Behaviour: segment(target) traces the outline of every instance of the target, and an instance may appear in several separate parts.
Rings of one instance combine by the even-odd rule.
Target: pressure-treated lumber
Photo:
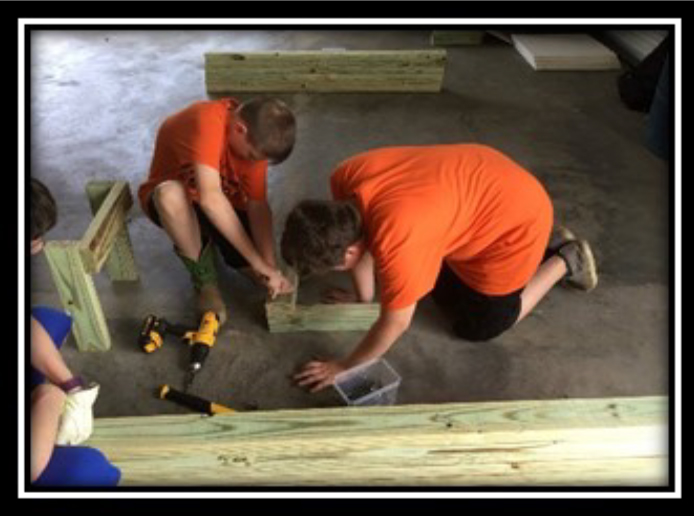
[[[92,181],[85,186],[90,205],[95,216],[80,242],[80,249],[87,271],[91,273],[99,272],[105,261],[107,271],[112,281],[137,281],[139,278],[133,255],[132,247],[126,225],[126,217],[133,204],[132,197],[127,183],[122,181]]]
[[[269,329],[271,333],[309,331],[359,331],[368,330],[378,318],[380,311],[380,305],[376,303],[353,303],[305,305],[280,302],[271,302],[266,304],[266,313]]]
[[[92,437],[84,444],[99,448],[122,472],[122,486],[246,485],[373,485],[538,486],[607,486],[667,486],[667,399],[663,397],[624,398],[466,403],[360,408],[346,408],[238,413],[211,417],[189,415],[96,419]]]
[[[365,51],[328,50],[318,51],[230,52],[226,53],[214,52],[205,54],[205,74],[207,93],[212,94],[227,94],[237,92],[437,92],[441,89],[446,59],[446,49]]]
[[[95,217],[80,240],[51,241],[46,243],[45,254],[64,309],[73,316],[73,332],[79,351],[105,351],[111,348],[111,339],[98,295],[91,275],[98,273],[106,262],[107,270],[112,281],[137,281],[139,277],[126,224],[127,214],[133,203],[128,184],[123,181],[92,181],[85,188]]]
[[[380,315],[380,305],[376,303],[350,303],[328,304],[322,303],[310,305],[304,305],[297,303],[299,284],[298,276],[291,270],[285,273],[295,287],[292,293],[278,296],[275,300],[269,301],[265,304],[265,309],[268,328],[271,333],[310,331],[364,331],[369,329]]]
[[[54,283],[59,293],[63,307],[73,318],[72,331],[79,351],[105,351],[111,348],[111,339],[101,305],[92,277],[87,270],[84,264],[78,243],[73,241],[50,241],[45,244],[44,250],[51,272]]]

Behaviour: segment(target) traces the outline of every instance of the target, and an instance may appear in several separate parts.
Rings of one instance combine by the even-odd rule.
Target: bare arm
[[[269,278],[278,272],[261,257],[242,225],[232,205],[222,191],[220,176],[218,171],[206,165],[195,164],[195,172],[200,199],[200,206],[210,220],[219,231],[239,252],[258,273]]]
[[[31,362],[32,366],[46,376],[49,381],[55,385],[59,385],[71,379],[74,376],[67,366],[61,354],[42,325],[33,316],[31,319]]]
[[[359,262],[350,271],[349,270],[354,292],[338,287],[334,287],[323,293],[322,301],[329,304],[338,303],[352,303],[356,302],[367,303],[372,302],[375,292],[374,260],[371,254],[367,250],[362,256]]]
[[[66,395],[56,386],[49,384],[44,384],[35,388],[31,397],[31,449],[30,472],[32,482],[39,478],[49,462],[54,449],[57,434],[61,415],[65,401]]]
[[[372,301],[374,296],[375,290],[374,261],[370,252],[366,251],[362,256],[361,260],[357,264],[351,271],[352,281],[357,297],[357,301],[367,303]]]
[[[269,204],[265,201],[257,201],[249,200],[248,205],[248,213],[251,231],[253,240],[260,254],[267,264],[276,269],[276,262],[274,248],[272,216],[272,212]]]
[[[334,383],[335,376],[339,373],[369,360],[377,358],[386,353],[396,341],[409,327],[416,307],[416,303],[403,309],[390,311],[383,310],[379,318],[370,329],[366,336],[348,357],[339,361],[313,361],[304,365],[301,371],[294,377],[300,386],[311,386],[311,392],[316,392]]]
[[[388,311],[382,310],[380,315],[365,337],[350,355],[341,362],[347,369],[385,354],[396,341],[409,327],[416,308],[416,303],[408,307],[398,310]]]

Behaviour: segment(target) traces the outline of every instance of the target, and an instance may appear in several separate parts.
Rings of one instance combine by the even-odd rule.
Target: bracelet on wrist
[[[57,386],[66,393],[68,393],[76,388],[80,388],[84,386],[84,380],[79,376],[75,376]]]

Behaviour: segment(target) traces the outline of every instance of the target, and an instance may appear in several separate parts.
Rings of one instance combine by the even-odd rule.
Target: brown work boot
[[[215,248],[209,240],[202,250],[198,260],[194,261],[180,254],[176,248],[173,248],[186,267],[190,274],[191,280],[198,296],[198,309],[201,315],[209,311],[217,313],[221,327],[227,319],[226,308],[222,296],[217,283],[217,274],[215,260]]]
[[[565,262],[568,270],[566,275],[562,281],[562,284],[574,287],[583,290],[587,292],[593,290],[597,285],[598,279],[596,262],[589,244],[584,240],[577,240],[567,243],[558,249],[557,253]]]

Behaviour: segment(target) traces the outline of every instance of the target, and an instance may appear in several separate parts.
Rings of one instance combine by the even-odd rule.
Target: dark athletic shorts
[[[480,293],[465,285],[449,266],[444,262],[432,294],[435,301],[452,320],[454,334],[460,338],[470,341],[485,341],[495,338],[513,326],[517,320],[521,309],[521,289],[508,295],[492,296]]]
[[[209,238],[217,248],[228,266],[236,269],[250,266],[247,261],[226,238],[222,235],[208,218],[198,203],[193,202],[193,206],[197,216],[203,242],[207,242]],[[154,195],[150,195],[147,207],[147,215],[156,225],[163,228],[156,207],[153,196]],[[250,237],[251,233],[249,219],[246,211],[235,209],[242,225]]]

